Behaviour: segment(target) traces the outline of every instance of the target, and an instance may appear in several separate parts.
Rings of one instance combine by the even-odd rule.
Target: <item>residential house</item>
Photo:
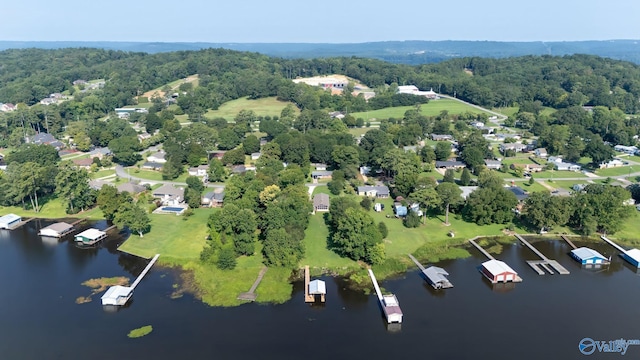
[[[144,186],[136,182],[127,182],[117,186],[118,193],[127,192],[132,195],[138,194],[143,192],[147,190],[148,189]]]
[[[217,192],[207,192],[202,198],[201,204],[204,206],[215,207],[222,207],[224,199],[224,191],[219,191]]]
[[[324,212],[329,211],[330,203],[330,199],[328,194],[323,193],[319,193],[314,196],[313,201],[313,205],[314,213],[320,211],[320,212]]]
[[[101,159],[105,156],[111,156],[112,154],[111,150],[107,147],[97,147],[90,151],[89,153],[91,157],[96,157],[100,159]]]
[[[579,171],[581,170],[581,166],[577,164],[566,162],[563,161],[561,157],[550,156],[548,159],[548,162],[553,163],[554,167],[555,170],[562,171]]]
[[[481,129],[481,128],[485,127],[485,123],[484,123],[480,121],[472,121],[469,125],[477,129]]]
[[[397,93],[402,94],[409,94],[419,96],[424,96],[429,99],[436,99],[438,98],[438,94],[431,89],[428,91],[420,91],[417,86],[413,85],[405,85],[401,86],[398,86]]]
[[[615,159],[615,158],[605,163],[601,163],[599,166],[600,169],[613,168],[617,167],[621,167],[629,164],[628,162],[624,162],[619,159]]]
[[[631,155],[633,155],[638,152],[638,148],[635,146],[629,146],[619,145],[615,145],[614,148],[614,150],[618,152],[622,152]]]
[[[152,135],[146,132],[143,132],[139,134],[138,133],[137,137],[140,142],[144,141],[145,140],[150,139]]]
[[[528,146],[520,143],[501,143],[499,149],[501,153],[504,153],[510,150],[517,152],[522,152],[526,150]]]
[[[161,151],[158,152],[153,154],[147,157],[147,162],[158,163],[162,164],[166,163],[166,153]]]
[[[190,167],[188,170],[189,175],[194,176],[203,177],[207,176],[207,172],[209,168],[209,165],[200,165],[197,167]]]
[[[414,146],[404,146],[403,149],[405,152],[409,152],[409,151],[413,152],[418,153],[418,152],[420,148],[416,145],[412,145]]]
[[[64,144],[48,133],[39,133],[31,137],[26,137],[26,143],[39,144],[44,144],[52,146],[58,150],[64,148]]]
[[[49,105],[57,103],[57,100],[53,98],[45,98],[41,100],[40,101],[39,103],[43,105]]]
[[[262,155],[261,152],[256,152],[249,155],[251,156],[251,160],[258,160],[261,156]]]
[[[437,168],[452,169],[461,169],[467,166],[466,165],[465,163],[460,161],[436,161],[435,163],[435,167]]]
[[[546,148],[538,148],[534,150],[534,152],[535,156],[541,158],[546,158],[548,155]]]
[[[53,93],[51,94],[50,94],[49,98],[56,99],[56,100],[61,99],[67,98],[62,94],[60,93]]]
[[[215,158],[215,159],[222,160],[223,157],[226,152],[227,151],[220,150],[217,150],[213,151],[209,151],[208,154],[208,159],[211,160]]]
[[[333,171],[313,171],[311,174],[312,180],[313,178],[314,183],[321,179],[331,179]]]
[[[467,199],[468,196],[473,192],[479,188],[478,186],[459,186],[459,187],[461,190],[462,191],[461,196],[463,199]]]
[[[234,165],[231,170],[232,174],[243,174],[247,172],[248,171],[255,171],[256,169],[256,167],[254,166],[240,165]]]
[[[9,103],[5,103],[0,105],[0,111],[4,112],[8,112],[15,111],[17,108],[17,106],[13,104]]]
[[[314,164],[310,164],[316,169],[314,170],[321,171],[326,171],[327,169],[327,165],[325,164],[320,163],[316,163]]]
[[[358,186],[357,191],[358,191],[358,195],[379,198],[388,198],[390,193],[388,187],[384,185],[378,185],[374,186]]]
[[[72,84],[75,86],[84,85],[86,85],[88,82],[86,80],[79,79],[74,81],[73,82]]]
[[[454,136],[445,134],[446,135],[435,134],[431,134],[431,139],[434,141],[449,141],[453,140],[453,137]]]
[[[502,165],[502,162],[499,160],[495,160],[485,159],[484,161],[487,169],[492,169],[497,170],[501,169]]]
[[[329,112],[329,116],[332,118],[342,119],[346,116],[342,112],[336,111],[332,112]]]
[[[177,188],[171,184],[166,184],[153,191],[152,195],[156,198],[159,198],[164,206],[174,206],[179,205],[184,202],[184,188]]]
[[[108,185],[113,186],[113,184],[112,183],[100,180],[90,180],[89,183],[89,187],[92,189],[96,190],[100,190],[104,185]]]
[[[72,159],[73,164],[77,167],[80,168],[89,169],[93,163],[93,158],[84,158],[80,159]]]
[[[143,169],[154,170],[158,171],[162,169],[163,168],[163,164],[154,162],[144,162],[142,166]]]
[[[529,196],[528,192],[518,186],[511,186],[507,188],[507,189],[515,195],[519,202],[522,202],[528,198]]]

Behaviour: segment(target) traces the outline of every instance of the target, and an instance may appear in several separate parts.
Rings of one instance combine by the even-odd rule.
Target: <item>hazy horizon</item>
[[[317,43],[342,44],[393,41],[474,41],[531,42],[630,40],[640,38],[640,26],[635,18],[640,11],[640,2],[611,0],[604,7],[601,1],[585,0],[578,4],[547,0],[525,3],[502,0],[491,0],[481,3],[464,0],[449,3],[408,0],[395,2],[393,6],[381,7],[371,2],[326,0],[320,3],[302,3],[291,0],[275,0],[270,2],[246,1],[239,3],[215,3],[202,0],[193,0],[177,3],[173,1],[157,0],[151,4],[118,0],[106,3],[72,0],[56,3],[35,0],[30,2],[13,2],[3,6],[3,20],[0,24],[0,38],[4,41],[144,42],[223,43]]]

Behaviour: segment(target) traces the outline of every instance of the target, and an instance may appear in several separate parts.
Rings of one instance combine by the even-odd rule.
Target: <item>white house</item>
[[[153,154],[147,157],[148,162],[157,163],[166,163],[166,153],[161,151],[158,152]]]
[[[626,154],[633,155],[637,152],[638,152],[638,148],[635,146],[629,146],[619,145],[615,145],[614,148],[615,151],[626,153]]]
[[[549,155],[548,154],[546,148],[538,148],[534,150],[534,153],[536,157],[545,158]]]
[[[189,175],[194,176],[202,177],[207,176],[207,172],[209,168],[209,165],[200,165],[197,167],[192,167],[188,169],[188,171]]]
[[[600,169],[610,168],[621,167],[629,164],[626,162],[624,162],[619,159],[613,159],[605,163],[601,163],[599,166]]]
[[[153,191],[153,196],[160,199],[165,206],[173,206],[180,205],[184,200],[184,189],[175,187],[171,184],[166,184]]]

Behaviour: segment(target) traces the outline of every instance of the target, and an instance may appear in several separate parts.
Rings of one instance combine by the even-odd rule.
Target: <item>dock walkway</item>
[[[28,218],[30,219],[23,220],[19,222],[18,222],[11,226],[6,229],[8,230],[14,230],[21,227],[31,221],[35,219],[36,218]]]
[[[309,295],[309,285],[310,281],[309,266],[305,266],[304,270],[305,282],[304,280],[305,286],[305,291],[304,295],[306,304],[307,303],[313,302],[315,301],[315,297],[313,295]]]
[[[256,280],[251,287],[248,292],[241,293],[237,298],[238,300],[251,301],[255,301],[257,297],[255,293],[255,291],[262,280],[268,268],[267,267],[263,267],[260,271],[258,276]]]
[[[549,259],[521,236],[518,234],[514,235],[527,247],[534,252],[537,256],[541,258],[541,261],[530,260],[526,263],[539,274],[537,275],[546,275],[545,269],[549,274],[554,274],[554,270],[559,274],[565,275],[571,273],[561,265],[555,260]]]
[[[563,235],[561,235],[561,238],[567,242],[572,248],[573,249],[577,249],[577,247],[567,236]]]
[[[136,279],[132,285],[130,286],[131,290],[135,289],[135,288],[143,278],[148,272],[155,263],[159,257],[160,255],[161,254],[156,254],[147,265],[145,268]]]
[[[624,249],[603,235],[602,234],[601,239],[608,243],[619,251],[623,254],[626,254],[627,252],[628,251]]]
[[[491,260],[495,260],[495,258],[485,250],[472,239],[470,239],[469,242],[473,245],[482,253],[488,258]]]
[[[426,270],[422,264],[411,254],[408,254],[408,255],[413,262],[417,265],[419,269],[423,272]]]

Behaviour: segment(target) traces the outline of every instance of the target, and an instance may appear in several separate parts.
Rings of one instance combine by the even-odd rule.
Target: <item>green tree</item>
[[[468,221],[472,221],[479,225],[485,225],[494,223],[503,224],[511,222],[514,216],[514,209],[518,202],[516,196],[510,191],[502,187],[481,187],[470,194],[467,199],[467,203],[463,210],[463,214]]]
[[[448,182],[443,182],[436,187],[436,190],[440,199],[445,210],[445,225],[449,225],[449,221],[448,219],[450,207],[452,205],[457,205],[463,202],[463,200],[461,196],[462,192],[460,188],[456,184]]]
[[[464,168],[461,175],[460,180],[460,184],[463,186],[469,186],[469,185],[471,182],[471,175],[469,170],[467,169],[469,168]]]
[[[94,203],[95,199],[93,192],[89,186],[89,175],[84,169],[77,169],[69,165],[64,165],[60,170],[55,178],[56,188],[56,194],[67,201],[67,213],[75,214],[79,209],[83,211]]]
[[[270,266],[287,267],[291,268],[296,266],[301,259],[304,253],[301,242],[296,240],[283,228],[271,230],[266,234],[263,244],[264,244],[263,251],[266,264]]]
[[[223,164],[220,160],[214,158],[210,161],[209,165],[209,169],[207,171],[207,175],[208,181],[213,182],[222,182],[226,179],[228,175],[226,170]]]
[[[454,183],[455,183],[455,173],[453,169],[447,169],[445,172],[443,179],[443,182]]]
[[[420,150],[420,156],[422,161],[426,163],[431,163],[436,160],[436,155],[434,149],[430,146],[423,146]]]
[[[260,151],[260,140],[254,135],[248,135],[244,140],[242,143],[243,146],[242,146],[244,150],[246,155],[249,155]]]
[[[416,228],[420,226],[421,220],[417,213],[413,211],[409,211],[407,215],[403,220],[403,223],[405,227],[410,228]]]
[[[448,142],[443,141],[437,143],[435,149],[435,154],[436,160],[440,161],[444,161],[448,160],[451,155],[451,144]]]
[[[224,247],[219,251],[218,258],[216,264],[217,267],[222,270],[233,270],[236,266],[237,262],[235,253],[233,247]]]
[[[353,202],[348,201],[341,205],[334,205],[335,201],[331,203],[330,214],[332,225],[332,230],[331,241],[333,249],[345,256],[357,261],[360,260],[370,263],[375,257],[371,256],[375,254],[375,245],[382,243],[382,236],[372,218],[367,212],[360,208]],[[340,208],[344,211],[342,216]]]
[[[534,192],[525,200],[525,204],[523,209],[524,217],[527,221],[538,229],[551,229],[558,226],[562,226],[566,225],[572,212],[571,199],[563,197],[553,196],[547,191],[541,192]]]
[[[218,148],[224,150],[228,150],[236,148],[241,142],[240,136],[230,128],[225,128],[220,130],[218,134]]]
[[[382,221],[378,223],[378,229],[383,239],[385,239],[388,235],[388,229],[386,225],[386,224]]]
[[[118,228],[128,227],[132,231],[138,233],[140,237],[143,237],[143,233],[150,231],[150,220],[146,211],[138,205],[131,202],[126,202],[120,204],[114,216],[113,221]]]

